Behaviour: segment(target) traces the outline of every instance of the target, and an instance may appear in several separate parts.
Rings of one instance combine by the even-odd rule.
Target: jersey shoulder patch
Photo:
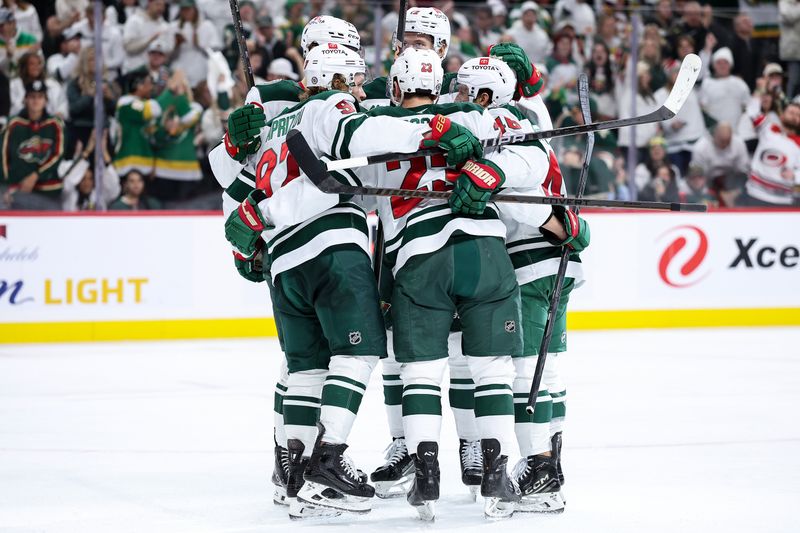
[[[299,97],[303,92],[303,88],[299,83],[289,80],[280,80],[275,82],[259,85],[257,87],[261,102],[280,101],[299,102]]]

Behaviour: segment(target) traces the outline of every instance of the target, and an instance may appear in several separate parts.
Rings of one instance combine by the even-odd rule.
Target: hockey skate
[[[288,478],[289,461],[288,458],[288,450],[278,444],[275,439],[274,458],[274,467],[271,480],[274,486],[273,501],[276,505],[288,505],[286,493],[286,486]]]
[[[500,442],[496,439],[482,439],[481,443],[483,458],[483,475],[481,483],[481,495],[485,498],[484,511],[486,518],[497,519],[510,517],[514,512],[516,504],[520,500],[519,490],[513,478],[507,473],[507,465],[508,457],[500,454]]]
[[[459,441],[459,452],[462,483],[469,488],[473,501],[477,500],[477,494],[481,484],[483,461],[480,441],[467,441],[461,438]]]
[[[374,496],[375,492],[373,487],[367,484],[365,479],[356,468],[349,457],[344,454],[347,444],[330,444],[322,442],[325,431],[323,424],[318,424],[319,433],[315,447],[303,475],[304,483],[298,494],[298,500],[316,506],[355,513],[368,513],[371,509],[370,499]]]
[[[297,496],[304,483],[303,473],[310,459],[303,457],[304,447],[301,441],[294,439],[289,439],[286,452],[287,475],[285,488],[286,492],[286,503],[289,507],[289,516],[291,520],[331,518],[342,514],[332,509],[318,507],[298,500]],[[331,493],[336,493],[331,488]],[[330,494],[332,498],[336,494]]]
[[[439,499],[440,479],[440,472],[438,460],[438,444],[434,442],[422,442],[418,445],[417,453],[412,455],[414,470],[414,478],[407,495],[407,501],[416,508],[421,519],[425,521],[432,521],[435,517],[435,501]]]
[[[408,451],[403,437],[395,438],[386,451],[386,463],[371,474],[370,479],[375,485],[375,494],[380,498],[389,498],[406,495],[414,477],[414,463]]]
[[[562,487],[565,483],[564,479],[564,475],[562,469],[561,461],[562,447],[562,433],[560,431],[552,435],[551,440],[551,452],[556,461],[556,465],[558,478],[559,482]]]
[[[514,468],[513,476],[519,487],[521,498],[516,507],[517,511],[523,512],[546,513],[560,513],[564,511],[564,502],[560,490],[560,485],[557,473],[556,460],[555,456],[547,457],[540,454],[521,459]]]

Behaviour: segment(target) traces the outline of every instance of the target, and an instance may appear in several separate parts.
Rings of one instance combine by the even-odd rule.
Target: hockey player
[[[244,171],[244,160],[258,148],[260,132],[267,122],[285,110],[297,104],[304,89],[302,82],[286,80],[252,87],[247,96],[245,105],[233,111],[228,120],[228,130],[222,142],[208,156],[214,175],[226,191],[223,195],[223,209],[225,216],[229,215],[247,196],[255,187],[254,175]],[[335,43],[356,51],[360,50],[360,37],[355,27],[349,22],[330,16],[318,16],[309,21],[301,34],[301,47],[304,57],[313,47]],[[274,502],[280,504],[285,503],[288,459],[284,426],[283,402],[287,389],[288,373],[284,362],[274,394],[275,463],[272,480],[275,487]],[[246,258],[234,251],[234,264],[240,275],[249,281],[257,283],[266,280],[260,256]]]
[[[536,364],[537,351],[540,346],[561,249],[557,239],[546,230],[529,224],[525,213],[530,208],[512,204],[499,203],[500,215],[508,229],[507,246],[521,290],[524,347],[523,356],[514,360],[516,375],[513,387],[515,406],[515,429],[522,458],[515,469],[515,475],[522,497],[516,510],[536,512],[561,512],[565,508],[560,489],[557,455],[560,444],[552,444],[550,431],[555,402],[563,397],[562,387],[551,393],[546,386],[554,381],[556,354],[566,350],[566,329],[565,314],[570,290],[583,279],[578,253],[588,243],[588,225],[577,216],[578,231],[586,231],[585,238],[578,235],[569,244],[577,252],[571,255],[545,370],[546,376],[540,388],[534,414],[529,416],[525,409]],[[485,57],[469,60],[458,70],[459,101],[470,101],[488,109],[495,118],[495,125],[500,135],[533,133],[534,128],[524,114],[510,104],[514,94],[515,76],[510,67],[501,59]],[[554,153],[546,141],[535,141],[523,146],[508,147],[526,157],[537,170],[532,183],[538,186],[537,194],[564,195],[563,180]],[[563,208],[555,206],[553,215],[568,223],[571,214]],[[554,440],[560,441],[560,432],[554,432]]]
[[[379,356],[385,356],[385,336],[368,251],[366,215],[357,205],[323,193],[302,177],[296,163],[286,149],[285,136],[293,127],[304,133],[318,154],[355,150],[359,153],[382,153],[389,150],[414,152],[428,133],[427,145],[442,146],[453,164],[470,158],[479,148],[476,139],[464,129],[445,120],[447,125],[431,134],[428,122],[410,123],[387,117],[368,118],[356,112],[357,96],[363,83],[365,68],[363,60],[356,53],[332,43],[309,51],[306,60],[307,88],[299,104],[279,115],[260,133],[260,147],[245,171],[254,175],[257,187],[228,218],[225,236],[248,258],[254,256],[263,237],[270,275],[274,284],[273,301],[289,369],[288,390],[284,400],[290,471],[286,494],[315,505],[353,512],[368,512],[373,491],[344,454],[348,434],[357,412],[371,372]],[[305,424],[288,424],[290,407],[298,420],[304,418]],[[401,141],[386,138],[385,131],[395,131]],[[319,415],[319,433],[314,423]],[[306,215],[316,209],[317,216]]]

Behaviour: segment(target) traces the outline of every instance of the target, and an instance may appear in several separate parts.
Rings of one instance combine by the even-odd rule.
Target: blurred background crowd
[[[588,195],[605,198],[703,202],[719,207],[797,205],[800,157],[790,147],[800,148],[800,0],[627,1],[623,0],[455,1],[410,1],[410,5],[438,7],[450,17],[453,38],[444,70],[454,73],[466,59],[483,55],[497,42],[518,42],[547,79],[543,96],[556,127],[582,123],[576,92],[577,77],[584,71],[589,78],[593,120],[631,117],[656,110],[667,97],[684,56],[696,52],[704,61],[700,80],[682,111],[668,122],[599,133],[589,169]],[[0,126],[3,140],[0,209],[218,209],[221,195],[204,156],[222,139],[228,113],[243,103],[246,92],[228,3],[223,0],[105,0],[97,5],[91,0],[3,1],[0,10]],[[390,64],[390,41],[397,22],[398,2],[367,0],[240,0],[240,9],[257,84],[280,79],[302,80],[301,30],[310,18],[327,13],[350,21],[360,30],[365,58],[374,77],[385,74]],[[583,160],[583,135],[552,141],[568,183],[574,184]],[[753,167],[771,164],[789,189],[787,194],[760,194],[753,186]],[[95,48],[101,44],[103,72],[96,72]],[[774,156],[765,145],[790,139]],[[770,128],[781,128],[781,139],[760,134]],[[102,20],[102,31],[95,33],[98,20]]]

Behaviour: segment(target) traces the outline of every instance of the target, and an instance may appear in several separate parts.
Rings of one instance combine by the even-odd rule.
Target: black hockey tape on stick
[[[239,8],[238,0],[229,0],[233,22],[233,26],[239,50],[240,59],[242,63],[244,74],[248,89],[254,87],[255,82],[246,42],[244,35],[244,30]]]
[[[547,316],[542,339],[539,349],[534,374],[526,408],[528,414],[533,415],[540,387],[558,308],[560,303],[563,286],[570,255],[572,250],[568,246],[564,246],[560,258],[559,266],[554,284],[554,289],[550,299]],[[588,132],[584,156],[584,160],[580,173],[576,195],[577,199],[582,197],[587,182],[589,166],[593,151],[595,139],[594,132]],[[588,80],[583,72],[578,79],[578,92],[584,125],[591,123]],[[581,205],[574,207],[575,215],[579,213]]]
[[[326,167],[313,152],[305,139],[298,130],[291,130],[287,135],[286,144],[301,170],[321,191],[332,194],[374,196],[396,196],[404,198],[420,198],[448,200],[451,195],[451,191],[434,191],[353,186],[342,183],[329,175]],[[561,197],[510,195],[499,195],[491,199],[496,202],[590,207],[692,212],[707,212],[706,204],[695,204],[664,202],[626,201],[581,198],[575,197]]]
[[[701,59],[696,54],[688,54],[683,61],[675,85],[662,106],[653,112],[637,117],[571,126],[545,131],[494,138],[481,140],[482,147],[490,149],[505,145],[525,143],[537,140],[574,135],[664,121],[673,118],[684,104],[693,89],[702,65]],[[329,171],[343,170],[393,161],[401,161],[441,153],[438,149],[433,148],[410,153],[391,153],[365,157],[354,157],[326,163]]]

